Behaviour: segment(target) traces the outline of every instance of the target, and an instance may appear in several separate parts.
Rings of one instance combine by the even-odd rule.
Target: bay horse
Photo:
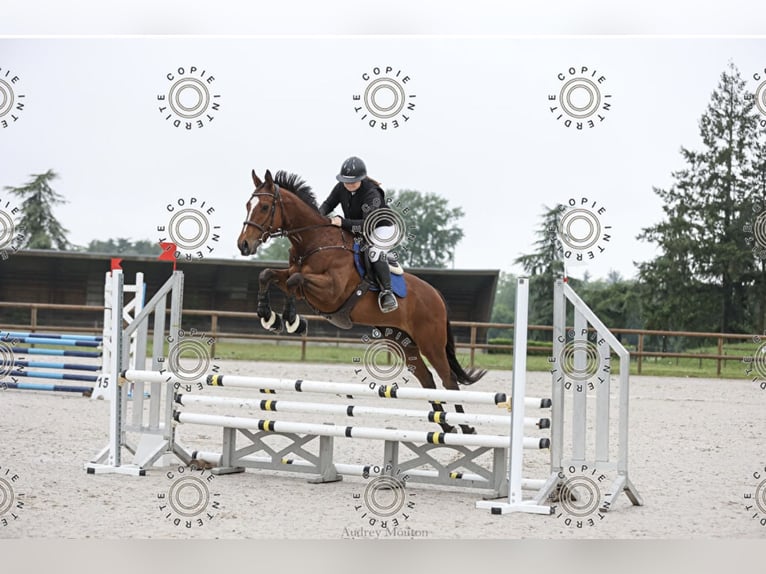
[[[354,324],[373,326],[383,332],[385,327],[398,329],[407,335],[405,353],[409,369],[424,388],[436,389],[435,380],[422,357],[429,361],[447,389],[458,390],[459,384],[470,385],[481,379],[487,372],[482,369],[463,369],[456,356],[454,339],[444,298],[432,285],[409,273],[404,273],[407,295],[399,300],[399,309],[389,313],[381,313],[375,293],[359,287],[363,284],[353,262],[354,235],[330,223],[330,218],[321,214],[311,188],[296,175],[278,171],[274,177],[268,169],[262,181],[253,169],[252,178],[255,187],[246,204],[247,215],[236,243],[243,257],[254,254],[261,245],[273,237],[285,237],[291,242],[288,269],[265,269],[260,273],[257,312],[264,327],[273,331],[281,331],[283,324],[289,333],[299,333],[306,329],[305,320],[296,314],[295,299],[302,299],[317,313],[342,328],[350,328]],[[269,288],[273,283],[288,296],[282,316],[270,309]],[[476,429],[468,425],[460,425],[463,434],[474,434]],[[456,432],[455,426],[439,423],[445,432]],[[441,403],[432,402],[434,410],[443,411]],[[455,404],[455,412],[464,412],[461,404]]]

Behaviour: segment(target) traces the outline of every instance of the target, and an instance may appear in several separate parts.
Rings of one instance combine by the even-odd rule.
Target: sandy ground
[[[602,538],[766,538],[764,515],[753,502],[764,498],[766,455],[762,435],[766,395],[751,382],[741,381],[633,377],[631,398],[630,473],[645,502],[644,507],[634,507],[622,496],[607,515],[590,514],[582,525],[565,520],[572,515],[545,516],[522,514],[495,516],[474,507],[482,492],[412,484],[406,491],[406,508],[392,517],[400,522],[397,530],[369,524],[367,509],[360,501],[369,479],[346,476],[341,483],[309,484],[305,475],[257,470],[211,478],[204,472],[190,473],[203,479],[203,491],[213,502],[189,525],[167,509],[166,499],[175,481],[182,477],[176,466],[149,470],[146,477],[86,474],[82,465],[107,443],[108,403],[67,394],[9,391],[0,392],[0,538],[181,539],[317,539],[409,537],[437,539]],[[222,365],[223,372],[349,382],[355,378],[349,366],[230,362]],[[382,459],[382,443],[338,438],[335,443],[335,462],[374,463]],[[195,425],[178,425],[178,439],[187,447],[221,451],[220,429]],[[490,372],[473,390],[509,390],[508,372]],[[527,452],[529,477],[546,478],[547,451]],[[544,373],[529,373],[529,395],[549,395],[550,377]],[[283,415],[285,419],[325,422],[320,415]],[[390,426],[389,421],[363,421],[366,426]],[[257,411],[235,410],[238,416],[257,416]],[[494,407],[471,407],[473,411],[495,413]],[[225,395],[227,390],[206,389],[199,392]],[[436,429],[409,421],[409,428]],[[229,389],[229,396],[243,396],[243,391]],[[195,407],[194,412],[226,412]]]

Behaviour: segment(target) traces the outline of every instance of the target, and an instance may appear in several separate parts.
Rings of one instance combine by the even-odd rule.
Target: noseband
[[[257,196],[267,196],[275,198],[271,206],[271,210],[269,218],[268,227],[265,227],[253,221],[249,220],[243,221],[244,225],[249,225],[254,227],[261,232],[260,243],[264,243],[272,237],[281,237],[285,235],[285,231],[281,228],[274,230],[273,225],[276,212],[277,201],[281,212],[284,219],[284,211],[282,202],[282,198],[279,192],[279,185],[274,182],[274,193],[260,192],[254,191],[250,199]]]

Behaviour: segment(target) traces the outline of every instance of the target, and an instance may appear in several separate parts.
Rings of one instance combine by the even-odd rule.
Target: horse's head
[[[247,213],[242,230],[237,241],[237,245],[242,255],[246,256],[254,254],[260,245],[273,236],[278,236],[282,234],[283,222],[283,208],[279,185],[275,183],[269,170],[265,172],[265,181],[261,181],[253,169],[252,176],[255,188],[246,205]]]

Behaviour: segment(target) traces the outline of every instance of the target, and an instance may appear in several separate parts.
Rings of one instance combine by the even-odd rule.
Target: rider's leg
[[[394,311],[398,308],[398,303],[392,291],[391,284],[391,275],[387,260],[387,253],[377,248],[372,248],[367,251],[369,258],[381,289],[378,299],[379,305],[382,312],[386,313]]]

